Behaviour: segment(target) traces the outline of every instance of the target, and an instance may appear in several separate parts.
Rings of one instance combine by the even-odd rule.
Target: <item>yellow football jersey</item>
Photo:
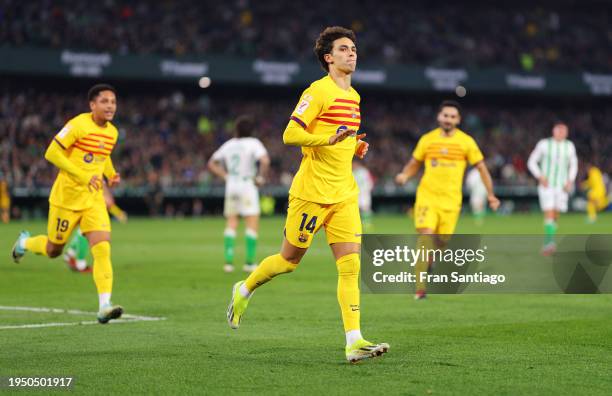
[[[475,140],[458,128],[452,136],[445,136],[439,127],[421,136],[413,153],[413,157],[417,160],[425,163],[424,173],[417,190],[417,199],[428,201],[442,209],[449,210],[459,210],[462,202],[462,188],[464,172],[468,162],[473,165],[483,160],[483,156]]]
[[[102,176],[118,137],[118,132],[115,126],[109,122],[103,127],[97,125],[93,120],[91,113],[83,113],[70,120],[54,138],[55,143],[59,144],[66,151],[69,161],[85,172],[90,179],[93,175]],[[87,209],[93,205],[96,196],[102,196],[102,189],[90,191],[87,185],[83,184],[61,169],[51,189],[49,201],[53,205],[76,211]]]
[[[358,188],[352,173],[352,160],[355,152],[357,140],[353,135],[341,142],[330,146],[302,147],[302,159],[300,167],[293,180],[289,193],[294,196],[306,201],[324,204],[331,204],[341,202],[357,194]],[[348,90],[341,89],[330,77],[326,76],[314,82],[303,93],[298,104],[292,114],[289,123],[296,123],[310,133],[315,134],[331,135],[342,129],[353,129],[358,130],[360,125],[360,96],[352,87]]]
[[[589,190],[589,195],[596,196],[606,196],[606,189],[602,174],[600,170],[596,166],[591,166],[588,172],[588,177],[583,186]]]

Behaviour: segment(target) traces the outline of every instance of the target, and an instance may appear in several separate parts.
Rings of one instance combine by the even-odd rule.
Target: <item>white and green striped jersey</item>
[[[578,163],[575,146],[572,142],[566,139],[560,141],[552,138],[549,138],[540,140],[531,154],[528,161],[528,167],[533,176],[538,179],[542,176],[546,177],[549,187],[556,188],[563,188],[568,181],[572,183],[575,181],[578,168]]]

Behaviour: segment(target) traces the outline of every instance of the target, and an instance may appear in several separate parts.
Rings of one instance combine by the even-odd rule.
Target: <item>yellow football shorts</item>
[[[320,228],[324,225],[328,244],[343,242],[361,243],[362,228],[358,203],[357,195],[344,201],[333,204],[320,204],[303,200],[290,195],[288,210],[285,226],[285,238],[293,245],[300,248],[308,248],[311,244],[314,236]]]
[[[50,242],[57,244],[64,244],[68,242],[68,239],[76,225],[80,224],[81,230],[83,234],[93,231],[105,231],[110,232],[111,228],[109,215],[103,200],[96,202],[91,208],[80,211],[75,211],[50,204],[49,213],[47,235]]]
[[[428,228],[433,230],[435,234],[453,234],[460,214],[460,210],[452,210],[442,209],[430,203],[424,203],[417,199],[414,210],[415,227],[418,229],[423,228]]]

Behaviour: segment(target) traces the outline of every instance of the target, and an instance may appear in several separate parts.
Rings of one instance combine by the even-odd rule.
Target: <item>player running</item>
[[[358,189],[351,171],[353,156],[363,158],[368,149],[368,143],[359,140],[366,135],[356,135],[360,122],[360,96],[351,86],[351,75],[355,71],[357,56],[354,31],[340,27],[328,27],[319,36],[314,49],[320,63],[328,75],[314,82],[303,93],[283,134],[284,144],[302,147],[302,161],[292,183],[289,193],[289,203],[282,246],[279,254],[267,257],[248,278],[235,284],[227,314],[230,327],[238,328],[251,296],[256,289],[278,275],[294,271],[309,247],[316,232],[324,225],[328,242],[334,255],[339,276],[338,280],[337,295],[343,319],[346,342],[345,353],[348,361],[355,362],[380,355],[388,351],[389,345],[385,343],[375,344],[365,340],[360,333],[360,295],[359,286],[361,223],[357,199]]]
[[[88,91],[88,98],[91,112],[81,114],[69,121],[53,139],[45,154],[45,158],[60,170],[52,188],[49,199],[50,203],[47,234],[30,237],[30,232],[22,231],[13,247],[12,254],[14,260],[17,264],[27,251],[54,258],[60,255],[68,238],[75,227],[79,224],[84,235],[88,239],[94,261],[93,278],[97,288],[99,300],[98,322],[103,324],[122,315],[123,307],[111,303],[113,276],[110,241],[111,228],[109,216],[105,204],[102,189],[103,176],[111,187],[120,182],[120,175],[115,171],[110,155],[117,141],[118,131],[111,122],[116,112],[116,91],[111,85],[97,84]]]
[[[224,208],[224,214],[227,220],[224,235],[225,272],[234,272],[234,251],[237,227],[239,223],[239,216],[244,217],[246,224],[245,234],[246,244],[246,262],[242,269],[247,272],[251,272],[258,266],[255,262],[260,212],[260,204],[258,188],[264,184],[266,175],[270,164],[270,159],[266,150],[260,140],[252,136],[255,130],[255,123],[251,116],[241,116],[236,120],[235,129],[235,137],[224,143],[210,158],[208,166],[212,173],[226,181]],[[259,172],[257,172],[257,163],[259,163]]]
[[[574,144],[567,139],[568,133],[568,126],[563,122],[558,122],[553,125],[552,137],[540,140],[528,158],[528,167],[533,176],[538,180],[538,191],[540,206],[544,214],[545,241],[541,254],[550,255],[556,251],[556,245],[554,239],[557,228],[557,221],[560,212],[567,212],[568,206],[568,195],[573,190],[578,169],[578,161]]]
[[[10,219],[10,212],[11,202],[8,184],[7,180],[4,176],[4,173],[0,169],[0,221],[5,224],[9,223]]]
[[[460,214],[462,203],[462,186],[464,173],[468,163],[478,170],[486,188],[488,203],[493,210],[497,210],[499,202],[493,191],[493,183],[482,154],[475,140],[457,127],[461,120],[461,107],[457,102],[448,100],[441,103],[437,118],[439,127],[423,135],[419,140],[410,160],[395,178],[396,183],[403,185],[418,172],[424,161],[425,170],[417,189],[415,207],[415,227],[420,236],[416,246],[432,249],[434,244],[443,245],[446,238],[431,237],[431,235],[453,235]],[[416,299],[426,298],[426,283],[417,282]],[[421,260],[415,266],[416,273],[427,272],[431,263]],[[421,277],[417,275],[417,280]]]
[[[588,172],[587,179],[581,184],[581,188],[587,191],[587,209],[588,221],[591,223],[595,223],[597,219],[597,212],[605,209],[609,204],[607,196],[606,187],[604,182],[602,173],[599,168],[590,162],[587,165]]]

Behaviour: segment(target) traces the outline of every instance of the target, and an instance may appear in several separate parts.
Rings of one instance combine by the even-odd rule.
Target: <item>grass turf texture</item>
[[[0,376],[75,376],[75,392],[93,394],[263,393],[282,394],[298,392],[335,394],[359,392],[393,394],[610,394],[612,387],[612,295],[437,295],[417,303],[409,295],[364,295],[362,299],[362,326],[367,339],[391,343],[389,355],[353,366],[344,362],[344,339],[336,294],[336,269],[322,232],[295,273],[280,277],[256,292],[239,330],[229,330],[224,314],[233,282],[245,277],[243,273],[226,274],[221,271],[223,218],[206,218],[197,220],[165,220],[131,219],[128,225],[114,224],[112,251],[115,273],[114,302],[124,305],[128,314],[168,317],[166,321],[106,325],[0,330]],[[96,311],[97,300],[91,276],[69,272],[60,259],[52,260],[28,254],[19,266],[9,260],[10,249],[20,229],[29,229],[34,235],[47,229],[43,222],[14,223],[0,227],[0,305],[67,308]],[[457,233],[541,233],[541,215],[488,216],[484,226],[477,229],[469,217],[462,217]],[[0,325],[89,320],[94,318],[54,314],[0,311]],[[609,233],[612,216],[601,216],[597,225],[586,225],[582,214],[561,217],[560,233]],[[258,258],[278,251],[283,218],[263,219]],[[375,232],[386,233],[413,232],[412,221],[406,217],[374,217]],[[238,237],[237,270],[244,259],[243,237]]]

